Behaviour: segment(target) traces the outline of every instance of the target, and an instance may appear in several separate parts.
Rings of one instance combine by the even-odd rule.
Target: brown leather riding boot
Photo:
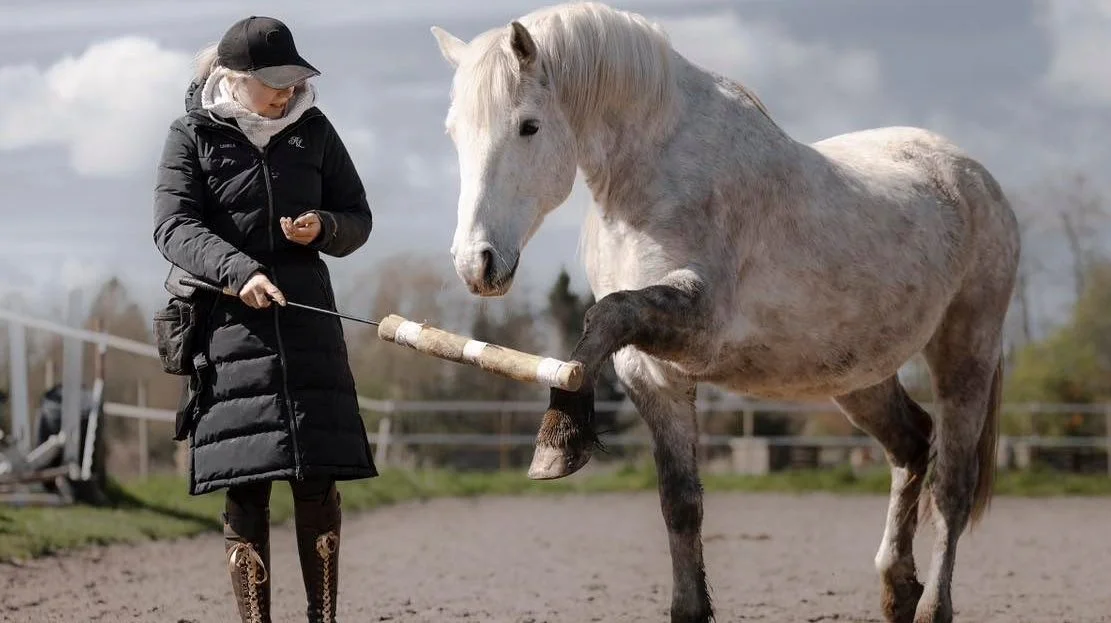
[[[271,597],[269,535],[269,510],[236,508],[229,509],[224,515],[225,550],[233,591],[242,623],[270,623],[270,601]]]
[[[309,496],[299,499],[298,493],[294,493],[296,534],[300,564],[307,597],[307,616],[309,623],[336,623],[336,614],[338,583],[338,563],[341,520],[340,494],[333,484],[321,495]]]

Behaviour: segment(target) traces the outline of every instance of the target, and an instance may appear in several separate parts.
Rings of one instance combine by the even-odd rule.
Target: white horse
[[[638,15],[591,3],[572,3],[539,10],[467,42],[433,26],[441,51],[455,69],[446,127],[458,152],[461,179],[457,225],[451,250],[457,273],[475,295],[498,296],[509,290],[523,248],[546,215],[569,197],[577,169],[582,170],[595,202],[584,228],[582,255],[597,300],[572,358],[585,364],[588,380],[580,392],[552,391],[529,473],[535,479],[562,478],[586,464],[594,447],[592,381],[604,359],[613,356],[617,372],[654,437],[660,497],[673,563],[672,622],[704,622],[714,617],[702,563],[702,494],[696,462],[695,387],[702,381],[755,397],[830,397],[854,424],[882,443],[891,466],[891,491],[886,526],[875,561],[883,585],[882,608],[889,621],[946,622],[952,619],[950,587],[959,535],[985,511],[992,492],[1001,376],[1001,329],[1012,293],[1020,249],[1015,217],[999,186],[983,166],[942,137],[921,129],[894,127],[850,133],[807,145],[788,137],[748,89],[691,63],[671,47],[664,32]],[[940,412],[935,420],[908,396],[895,374],[918,351],[929,364]],[[938,535],[928,580],[918,583],[912,549],[919,497],[926,489]]]

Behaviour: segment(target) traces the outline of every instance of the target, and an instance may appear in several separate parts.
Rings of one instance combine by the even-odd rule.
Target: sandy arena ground
[[[666,621],[671,582],[666,537],[655,493],[580,497],[496,498],[411,503],[347,518],[342,543],[339,621],[550,623]],[[719,621],[785,622],[881,621],[872,559],[881,534],[886,498],[867,496],[722,494],[707,496],[704,533],[709,574]],[[1111,623],[1111,499],[997,499],[985,524],[962,539],[954,596],[958,621],[985,623]],[[98,548],[74,555],[38,560],[21,567],[0,566],[0,620],[24,623],[104,621],[201,622],[236,621],[219,535],[174,542]],[[290,527],[274,530],[275,622],[304,621],[302,589]],[[927,527],[916,542],[920,571],[927,567],[932,534]]]

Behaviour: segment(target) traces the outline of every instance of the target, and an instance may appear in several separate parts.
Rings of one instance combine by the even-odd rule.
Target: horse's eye
[[[536,134],[540,128],[538,120],[528,119],[521,123],[519,131],[521,136],[530,136]]]

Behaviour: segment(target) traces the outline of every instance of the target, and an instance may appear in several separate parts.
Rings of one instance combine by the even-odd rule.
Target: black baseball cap
[[[298,52],[289,28],[279,20],[270,17],[252,16],[238,21],[229,28],[217,46],[218,64],[233,70],[248,72],[266,85],[276,89],[284,89],[308,78],[320,75],[319,71],[305,60]]]

